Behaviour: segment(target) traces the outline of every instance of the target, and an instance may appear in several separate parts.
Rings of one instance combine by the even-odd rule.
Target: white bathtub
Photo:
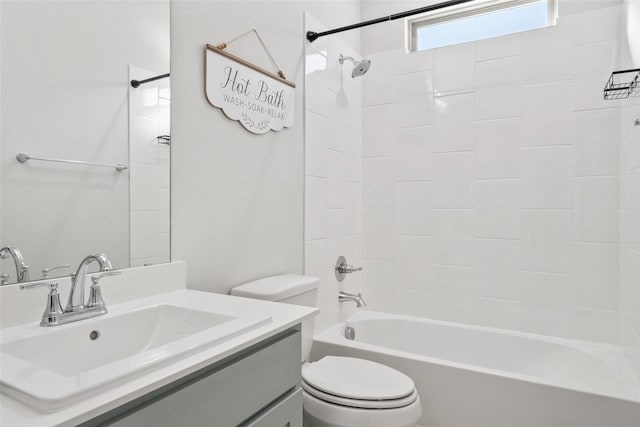
[[[316,360],[329,354],[364,358],[380,362],[404,372],[414,379],[423,404],[423,415],[418,424],[427,427],[640,427],[640,382],[635,378],[619,347],[583,341],[571,340],[390,314],[362,311],[352,316],[345,322],[314,336],[311,359]],[[346,325],[355,328],[355,340],[347,340],[344,335]]]

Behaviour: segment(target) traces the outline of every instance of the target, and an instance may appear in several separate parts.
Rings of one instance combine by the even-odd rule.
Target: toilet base
[[[364,426],[371,427],[414,427],[421,414],[421,403],[419,397],[411,404],[405,407],[390,409],[363,409],[347,407],[333,404],[323,401],[303,391],[304,421],[304,427],[360,427]]]

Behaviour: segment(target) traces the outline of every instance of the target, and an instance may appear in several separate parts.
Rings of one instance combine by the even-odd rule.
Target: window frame
[[[406,45],[408,52],[417,52],[417,34],[419,29],[425,27],[449,21],[453,21],[474,16],[476,16],[537,2],[541,0],[479,0],[472,2],[424,13],[413,18],[408,18],[406,22],[406,32],[405,30]],[[547,27],[556,25],[558,14],[558,0],[547,0]],[[451,46],[450,44],[442,47]]]

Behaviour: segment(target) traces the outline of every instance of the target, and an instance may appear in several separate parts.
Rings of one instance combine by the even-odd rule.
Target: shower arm
[[[345,60],[347,60],[353,63],[356,67],[358,63],[353,57],[349,56],[344,56],[341,54],[339,58],[339,63],[342,64],[343,64]]]

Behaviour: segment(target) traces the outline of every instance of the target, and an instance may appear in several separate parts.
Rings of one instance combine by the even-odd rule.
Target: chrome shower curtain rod
[[[325,36],[346,31],[380,23],[404,18],[418,14],[424,13],[452,6],[469,2],[475,0],[452,0],[403,12],[394,14],[387,16],[358,23],[321,32],[308,31],[306,35],[307,40],[312,43],[319,38]]]

